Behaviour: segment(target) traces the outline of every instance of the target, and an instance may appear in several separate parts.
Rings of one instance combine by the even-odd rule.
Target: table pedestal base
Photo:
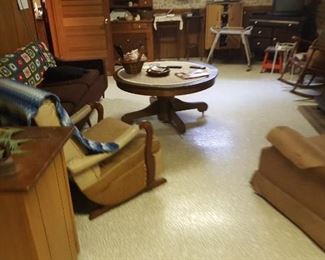
[[[121,120],[127,123],[132,124],[134,120],[140,118],[155,115],[157,115],[159,120],[166,123],[170,123],[176,130],[179,134],[185,133],[186,129],[185,125],[178,115],[175,112],[185,110],[196,109],[202,113],[207,110],[208,106],[205,102],[195,102],[191,103],[182,101],[174,97],[151,97],[150,100],[151,104],[147,107],[141,110],[129,113],[122,116]]]

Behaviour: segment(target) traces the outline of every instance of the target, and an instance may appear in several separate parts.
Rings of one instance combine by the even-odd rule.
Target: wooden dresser
[[[142,46],[144,46],[146,55],[147,55],[149,61],[152,61],[154,59],[153,40],[153,30],[152,26],[153,22],[151,18],[150,20],[130,21],[132,22],[125,21],[113,22],[111,23],[113,42],[116,46],[121,46],[123,50],[129,51],[133,49],[137,49]],[[118,58],[115,52],[115,58],[117,61],[117,57]]]
[[[250,37],[251,48],[255,55],[259,56],[263,56],[265,49],[269,46],[274,46],[278,42],[293,42],[292,36],[296,36],[300,37],[302,35],[302,31],[304,22],[304,17],[286,17],[267,15],[254,15],[249,18],[249,25],[253,26],[252,36]]]
[[[131,14],[133,18],[132,20],[123,19],[119,19],[111,21],[111,25],[112,35],[113,44],[121,47],[126,52],[134,49],[138,49],[142,46],[144,47],[148,60],[151,61],[154,59],[153,36],[153,29],[152,8],[153,4],[152,0],[135,0],[131,1],[127,0],[110,0],[110,9],[112,13],[116,10],[124,10]],[[114,55],[116,62],[119,57],[115,51]],[[136,21],[135,17],[139,16],[140,20]]]
[[[68,182],[68,177],[62,148],[66,141],[70,136],[72,132],[72,128],[42,128],[32,127],[30,128],[24,128],[24,132],[17,134],[18,138],[31,138],[29,142],[22,145],[22,149],[28,152],[24,155],[14,156],[17,168],[16,175],[9,177],[0,177],[0,259],[9,260],[63,260],[77,259],[77,255],[79,248],[69,187]]]

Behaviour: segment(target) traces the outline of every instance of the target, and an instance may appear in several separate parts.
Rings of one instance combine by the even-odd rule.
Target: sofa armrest
[[[112,141],[117,144],[118,144],[119,148],[119,150],[115,152],[107,153],[103,153],[91,155],[88,155],[82,158],[77,158],[72,160],[67,163],[67,167],[69,171],[72,175],[75,175],[82,172],[83,171],[88,169],[107,159],[116,153],[131,141],[135,138],[135,136],[139,133],[140,129],[139,125],[132,125],[124,132],[117,138]]]
[[[98,115],[97,122],[99,122],[103,119],[103,115],[104,111],[103,106],[99,103],[95,102],[95,103],[85,105],[79,110],[72,115],[71,114],[70,118],[73,123],[73,124],[77,124],[85,120],[89,120],[88,119],[91,113],[95,110],[96,110]]]
[[[288,127],[283,126],[279,126],[271,130],[267,135],[267,139],[279,152],[293,163],[299,168],[302,169],[321,167],[325,167],[325,152],[311,142],[306,138],[299,133],[292,129]]]
[[[100,75],[101,74],[107,75],[106,70],[105,65],[103,60],[99,59],[83,60],[64,60],[59,58],[55,58],[58,67],[59,66],[69,66],[80,67],[86,69],[96,69],[100,71]]]

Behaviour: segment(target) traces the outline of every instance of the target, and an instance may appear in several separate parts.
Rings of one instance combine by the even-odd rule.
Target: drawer
[[[111,23],[112,32],[115,33],[119,33],[123,32],[125,33],[135,31],[148,31],[151,29],[152,25],[152,23],[148,22],[113,22],[115,23]]]
[[[256,26],[256,27],[254,26],[252,33],[253,36],[264,37],[271,37],[272,35],[272,28],[264,27],[260,27]]]
[[[151,22],[150,24],[146,23],[134,22],[132,25],[132,29],[136,30],[143,29],[148,29],[150,25],[151,26],[152,26]]]
[[[253,51],[255,50],[264,51],[269,46],[273,45],[271,39],[269,38],[251,38],[250,43],[251,48]]]
[[[128,31],[132,29],[132,25],[131,23],[121,22],[112,22],[111,25],[112,32],[115,33],[115,32],[117,33],[125,31]]]
[[[277,28],[278,29],[274,29],[273,34],[273,41],[286,42],[293,42],[292,37],[295,36],[300,36],[301,33],[298,31],[294,31],[285,29],[281,29]]]

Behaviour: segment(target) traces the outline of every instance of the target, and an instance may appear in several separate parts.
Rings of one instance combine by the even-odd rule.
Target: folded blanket
[[[110,142],[106,143],[96,142],[83,137],[82,133],[74,126],[67,113],[61,105],[59,98],[55,95],[39,89],[27,86],[17,82],[4,79],[0,79],[0,121],[1,125],[6,125],[10,122],[16,125],[31,125],[33,119],[36,115],[40,106],[42,105],[45,100],[50,99],[55,103],[57,114],[62,127],[74,127],[73,137],[90,152],[88,153],[115,152],[120,148],[116,143]]]

